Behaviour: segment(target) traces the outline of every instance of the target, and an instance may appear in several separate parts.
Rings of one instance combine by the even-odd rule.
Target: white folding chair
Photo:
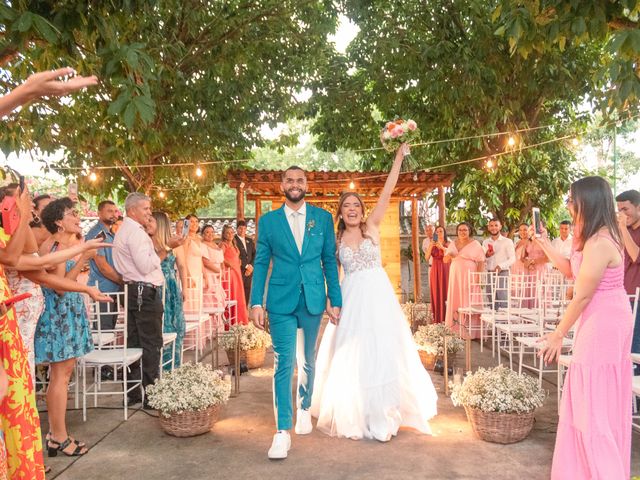
[[[107,309],[100,310],[100,304],[92,300],[89,304],[92,322],[92,333],[94,337],[95,349],[80,359],[80,366],[82,373],[82,386],[83,420],[86,421],[87,395],[94,395],[94,407],[97,407],[98,395],[117,395],[123,397],[124,413],[124,420],[128,419],[128,399],[127,394],[139,387],[144,399],[144,390],[140,379],[128,379],[128,368],[137,362],[142,371],[142,348],[127,348],[127,323],[128,288],[126,284],[124,292],[108,293],[114,300]],[[102,329],[100,319],[106,315],[110,316],[117,315],[118,321],[113,329]],[[101,368],[110,365],[113,369],[113,380],[100,380],[100,374]],[[94,380],[92,384],[87,385],[87,369],[94,369]],[[117,390],[105,389],[104,386],[119,386]],[[118,379],[118,371],[122,372]]]
[[[160,367],[159,376],[162,378],[164,367],[169,366],[171,371],[173,371],[175,367],[175,357],[177,336],[177,332],[165,332],[164,330],[166,310],[166,285],[162,287],[162,297],[163,309],[162,322],[163,342],[163,346],[160,359]],[[170,348],[171,352],[171,356],[169,360],[164,361],[164,356],[166,348]]]
[[[231,281],[230,268],[223,266],[222,278],[223,288],[224,288],[226,299],[226,310],[225,308],[226,316],[225,323],[228,325],[234,325],[237,321],[237,300],[232,298],[231,293]]]
[[[510,275],[505,276],[495,275],[493,288],[491,290],[491,299],[492,309],[488,312],[484,313],[480,315],[481,329],[481,353],[483,350],[484,338],[488,327],[491,327],[492,358],[495,358],[496,346],[496,323],[507,321],[510,293]],[[498,302],[498,297],[507,299],[508,300]]]
[[[193,349],[195,357],[195,362],[198,362],[203,350],[203,334],[210,315],[203,313],[203,288],[202,281],[188,276],[187,279],[187,285],[182,287],[185,294],[184,310],[185,322],[185,334],[182,351],[182,356],[184,356],[184,352]]]

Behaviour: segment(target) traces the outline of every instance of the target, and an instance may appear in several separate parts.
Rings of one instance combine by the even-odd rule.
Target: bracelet
[[[558,327],[556,327],[555,331],[559,333],[561,336],[561,338],[564,338],[566,335],[566,333],[563,333],[561,329]]]

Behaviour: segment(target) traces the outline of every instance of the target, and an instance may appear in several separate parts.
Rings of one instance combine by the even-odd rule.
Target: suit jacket
[[[341,307],[342,303],[337,266],[335,233],[331,214],[325,210],[307,204],[306,222],[302,253],[299,252],[284,212],[284,206],[262,216],[259,221],[257,245],[250,302],[251,306],[263,304],[265,285],[270,262],[272,262],[272,269],[266,302],[267,311],[278,314],[290,314],[295,310],[298,304],[301,288],[304,292],[307,308],[312,315],[319,315],[326,309],[326,297],[329,296],[332,306]]]
[[[237,234],[234,238],[235,244],[239,250],[240,253],[241,267],[244,276],[245,267],[250,264],[253,265],[256,251],[254,241],[250,238],[245,236],[246,250],[242,241]]]

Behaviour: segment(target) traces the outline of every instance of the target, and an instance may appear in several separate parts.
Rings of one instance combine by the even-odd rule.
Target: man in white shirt
[[[126,217],[114,238],[113,258],[116,269],[123,279],[128,288],[127,322],[128,348],[143,348],[142,365],[142,381],[143,387],[153,383],[159,375],[160,359],[162,348],[162,321],[163,309],[161,288],[164,284],[164,276],[161,269],[161,262],[155,251],[152,240],[144,229],[151,217],[151,199],[142,193],[130,193],[125,200]],[[128,394],[130,404],[139,403],[142,399],[140,391],[133,391]],[[131,368],[130,379],[141,378],[138,365],[134,364]]]
[[[495,308],[505,308],[508,295],[506,288],[507,278],[509,274],[510,268],[516,261],[515,248],[513,242],[509,239],[501,235],[502,226],[500,220],[494,218],[488,222],[488,229],[490,237],[483,241],[483,247],[486,258],[486,270],[495,272],[497,275],[498,288],[496,292],[496,299]],[[491,290],[487,293],[491,294]]]
[[[559,226],[559,230],[560,236],[552,241],[552,246],[558,251],[562,253],[565,258],[569,259],[571,255],[571,251],[573,240],[571,233],[571,222],[568,220],[563,220]]]

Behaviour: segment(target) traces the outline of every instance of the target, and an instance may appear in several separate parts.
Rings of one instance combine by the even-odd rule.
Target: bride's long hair
[[[365,205],[360,195],[354,192],[343,192],[339,199],[336,215],[337,228],[336,241],[336,255],[338,254],[343,234],[346,229],[346,225],[341,215],[341,212],[343,205],[347,198],[352,197],[356,198],[361,208],[363,217],[360,225],[360,229],[364,238],[370,238],[366,231],[365,212]]]

